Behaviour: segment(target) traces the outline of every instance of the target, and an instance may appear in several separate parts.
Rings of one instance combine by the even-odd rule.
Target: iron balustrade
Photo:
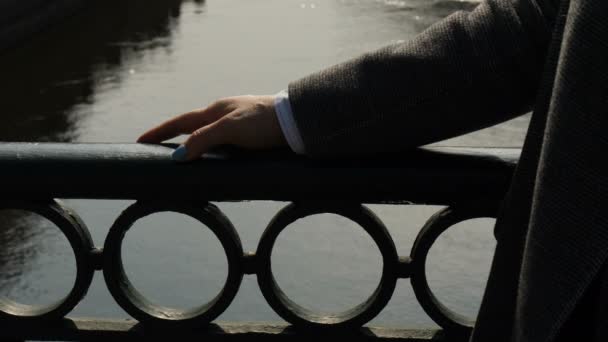
[[[295,328],[341,331],[360,328],[380,313],[390,300],[399,279],[410,279],[415,294],[425,312],[445,331],[461,335],[469,334],[474,322],[446,307],[433,295],[426,278],[426,259],[431,246],[442,233],[455,224],[472,218],[496,216],[519,157],[519,149],[437,147],[420,148],[362,159],[311,159],[291,154],[287,151],[245,152],[233,149],[219,149],[192,163],[176,163],[170,160],[174,145],[25,143],[1,143],[0,148],[0,185],[3,200],[0,209],[16,209],[36,213],[54,223],[64,234],[72,247],[76,260],[76,280],[69,294],[57,303],[47,307],[32,307],[0,298],[0,324],[41,324],[61,320],[83,299],[90,285],[95,271],[102,271],[109,291],[119,305],[130,315],[141,323],[167,328],[207,326],[226,310],[234,298],[245,275],[256,275],[262,294],[272,309]],[[274,278],[270,259],[276,239],[287,226],[298,219],[320,213],[332,213],[348,218],[362,227],[371,237],[381,253],[383,265],[379,285],[368,299],[354,308],[338,314],[325,315],[305,309],[290,299],[280,288]],[[150,214],[168,211],[177,212],[194,218],[213,232],[223,246],[228,262],[228,277],[219,294],[209,302],[186,312],[154,305],[134,287],[125,273],[122,261],[122,242],[126,233],[136,221]],[[430,218],[419,232],[409,256],[399,256],[392,238],[382,221],[363,204],[439,204],[445,207]],[[239,235],[228,218],[211,202],[265,200],[291,202],[274,216],[261,237],[255,253],[243,251]],[[55,198],[104,199],[135,199],[135,203],[124,210],[111,227],[102,248],[94,245],[88,229],[79,215]]]

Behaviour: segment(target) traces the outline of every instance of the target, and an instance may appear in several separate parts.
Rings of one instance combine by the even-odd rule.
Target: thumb
[[[175,150],[172,156],[174,160],[179,162],[190,161],[200,158],[201,155],[207,152],[214,146],[226,143],[226,138],[222,132],[225,131],[223,123],[222,125],[220,120],[210,125],[200,128],[192,133],[185,143]]]

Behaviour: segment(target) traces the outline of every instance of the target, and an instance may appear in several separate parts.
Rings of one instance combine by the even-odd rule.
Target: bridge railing
[[[444,306],[430,289],[426,276],[426,261],[429,250],[439,235],[458,222],[479,217],[496,217],[519,156],[519,149],[431,147],[363,159],[313,160],[281,151],[250,153],[228,149],[216,151],[193,163],[176,163],[171,160],[173,145],[112,144],[1,143],[0,148],[0,187],[2,194],[0,209],[16,209],[36,213],[54,223],[65,235],[74,252],[77,267],[75,283],[67,296],[55,304],[45,307],[26,306],[0,297],[0,327],[57,326],[85,296],[96,271],[102,272],[109,291],[117,303],[140,324],[165,330],[211,327],[214,320],[228,308],[238,291],[244,276],[256,275],[261,292],[271,308],[295,329],[333,332],[358,330],[383,310],[393,295],[398,280],[409,279],[417,298],[425,312],[446,332],[461,336],[469,335],[474,322]],[[291,300],[281,289],[275,280],[270,259],[276,239],[288,225],[300,218],[321,213],[332,213],[348,218],[362,227],[379,249],[382,260],[381,280],[371,296],[360,304],[342,313],[327,315],[310,311]],[[122,244],[124,236],[136,221],[148,215],[166,211],[181,213],[196,219],[213,232],[222,245],[228,261],[228,275],[221,291],[209,302],[186,312],[154,305],[134,287],[125,272],[122,261]],[[428,220],[419,233],[408,256],[398,255],[393,239],[381,220],[364,205],[379,203],[400,205],[427,204],[446,206]],[[274,216],[261,237],[255,252],[244,252],[238,233],[227,216],[211,202],[269,200],[290,202]],[[95,246],[87,227],[77,213],[55,198],[102,199],[135,199],[135,203],[124,210],[114,222],[102,246]],[[14,329],[2,329],[4,337],[23,338],[31,336]],[[115,333],[125,327],[117,325]]]

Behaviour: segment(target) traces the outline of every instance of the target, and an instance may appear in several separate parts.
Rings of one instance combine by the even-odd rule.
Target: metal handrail
[[[30,324],[42,326],[59,322],[83,299],[90,285],[95,271],[102,271],[110,293],[121,307],[143,325],[167,328],[198,328],[210,325],[232,302],[245,275],[255,275],[265,300],[280,316],[296,328],[330,331],[358,330],[382,311],[391,298],[398,280],[408,278],[422,307],[433,320],[447,332],[462,336],[469,334],[475,322],[445,307],[431,291],[426,278],[426,259],[431,246],[444,231],[459,222],[478,217],[495,217],[519,157],[519,149],[436,147],[421,148],[362,159],[316,160],[294,155],[285,150],[252,153],[231,149],[216,150],[191,163],[176,163],[171,160],[172,145],[112,144],[1,143],[0,148],[0,186],[4,199],[0,204],[0,209],[18,209],[37,213],[54,223],[65,235],[73,248],[77,267],[76,282],[67,297],[50,307],[34,308],[0,298],[0,324]],[[311,312],[292,301],[275,282],[270,260],[276,239],[287,226],[298,219],[319,213],[335,213],[358,223],[371,237],[381,252],[383,265],[380,283],[371,296],[361,304],[342,313],[327,315]],[[178,212],[192,217],[211,230],[222,244],[228,261],[228,275],[222,291],[211,301],[191,310],[179,311],[162,307],[150,302],[132,285],[123,268],[121,246],[126,233],[136,221],[148,215],[164,211]],[[399,256],[392,238],[382,221],[366,207],[366,203],[421,204],[437,204],[447,206],[430,218],[420,231],[409,256]],[[271,200],[291,202],[276,214],[266,228],[255,252],[244,252],[237,231],[228,218],[211,201]],[[96,247],[85,224],[76,213],[54,198],[136,199],[135,203],[122,212],[109,231],[103,247]]]

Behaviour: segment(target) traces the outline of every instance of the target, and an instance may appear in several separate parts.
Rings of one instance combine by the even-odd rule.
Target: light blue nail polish
[[[180,145],[177,149],[176,148],[172,154],[172,159],[176,161],[185,161],[186,159],[187,151],[185,146],[184,145]]]

